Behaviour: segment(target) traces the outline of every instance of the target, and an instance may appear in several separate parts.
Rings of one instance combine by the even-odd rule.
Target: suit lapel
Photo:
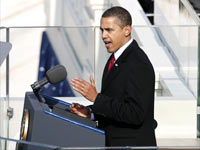
[[[102,79],[102,85],[101,92],[105,86],[107,81],[106,80],[108,75],[107,72],[110,60],[112,56],[113,55],[111,55],[108,60],[105,66]],[[111,71],[111,70],[110,69],[110,71]]]
[[[104,73],[102,83],[102,93],[106,88],[109,84],[110,86],[110,84],[112,81],[118,74],[120,70],[119,69],[119,64],[116,63],[118,62],[116,62],[111,69],[109,73],[107,73],[107,69],[104,70]]]
[[[135,40],[133,40],[133,41],[125,50],[117,60],[114,64],[109,73],[107,73],[109,62],[111,58],[111,55],[107,62],[105,67],[104,70],[102,81],[102,87],[101,92],[104,92],[106,89],[119,73],[121,69],[119,68],[123,67],[123,63],[126,62],[126,58],[128,55],[130,53],[134,51],[134,45],[137,46],[137,44]]]

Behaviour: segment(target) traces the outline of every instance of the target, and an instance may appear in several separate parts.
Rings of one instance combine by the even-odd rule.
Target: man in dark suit
[[[104,12],[101,19],[101,24],[100,28],[102,32],[102,37],[108,52],[112,54],[105,67],[103,75],[101,92],[97,93],[94,80],[90,76],[90,83],[78,78],[73,79],[71,82],[72,87],[90,101],[95,102],[89,108],[76,103],[72,104],[71,109],[72,112],[83,117],[92,118],[98,121],[98,128],[103,129],[106,134],[106,146],[156,146],[156,142],[154,130],[156,128],[157,124],[154,118],[154,91],[155,79],[154,70],[150,61],[142,49],[140,49],[136,41],[131,38],[131,25],[132,23],[131,16],[128,11],[121,7],[112,7]]]

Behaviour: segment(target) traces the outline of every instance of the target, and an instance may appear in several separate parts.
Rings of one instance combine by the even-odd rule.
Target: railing
[[[151,150],[155,149],[156,150],[193,150],[200,149],[200,145],[197,143],[193,146],[159,146],[121,146],[115,147],[117,146],[109,147],[64,147],[52,145],[39,143],[35,142],[29,142],[21,140],[10,139],[8,138],[0,137],[0,141],[5,141],[11,144],[12,145],[17,145],[17,150],[20,150],[22,144],[24,145],[33,146],[35,148],[40,149],[57,150],[91,150],[104,150],[111,149],[128,150],[132,149],[141,150],[146,150],[151,149]],[[199,142],[198,140],[197,142]]]
[[[194,76],[193,75],[192,70],[195,70],[195,68],[191,69],[191,71],[188,71],[188,69],[184,67],[186,63],[193,64],[193,61],[185,61],[184,57],[190,57],[188,60],[193,60],[197,58],[198,57],[192,58],[189,56],[192,53],[196,53],[196,54],[191,57],[197,56],[199,57],[200,46],[199,29],[191,31],[189,31],[190,29],[189,28],[184,30],[178,30],[171,28],[168,29],[159,29],[161,34],[165,36],[165,40],[162,42],[165,42],[170,43],[171,47],[169,45],[168,49],[176,64],[178,66],[179,72],[183,78],[183,79],[193,93],[197,98],[198,104],[197,114],[200,114],[200,108],[199,110],[200,102],[200,89],[199,91],[200,82],[197,83],[193,81]],[[154,16],[154,21],[156,25],[162,24],[169,25],[199,25],[200,21],[199,14],[196,13],[188,0],[168,1],[162,2],[164,1],[154,0],[155,5],[154,12],[155,18]],[[185,51],[181,53],[183,50],[181,45],[184,45],[185,37],[189,37],[188,36],[184,34],[188,34],[188,33],[192,34],[193,33],[195,37],[197,34],[197,38],[192,38],[192,36],[191,35],[191,40],[195,39],[198,46],[198,50],[196,52],[184,53]],[[175,33],[177,35],[179,34],[180,39],[184,41],[180,43],[180,46],[176,47],[177,44],[171,36],[171,32]],[[197,118],[198,130],[200,127],[200,115],[198,115]],[[198,137],[200,137],[200,131],[198,131]],[[189,49],[193,47],[191,43],[191,45]],[[189,75],[191,78],[188,80]],[[198,61],[198,67],[200,63]],[[197,78],[199,78],[199,72]],[[189,42],[189,38],[188,40],[187,41]],[[169,34],[170,36],[167,35]]]
[[[10,96],[15,97],[20,97],[24,96],[24,90],[31,90],[30,84],[37,80],[37,72],[39,60],[39,53],[41,42],[42,32],[47,30],[49,34],[53,34],[59,30],[60,38],[62,38],[64,42],[66,41],[69,43],[64,43],[66,47],[73,49],[71,53],[76,61],[73,67],[90,74],[94,75],[97,83],[97,87],[100,89],[101,80],[101,76],[104,65],[106,61],[109,56],[106,51],[100,38],[100,34],[99,27],[89,27],[85,26],[75,27],[55,27],[38,26],[34,27],[11,27],[5,28],[1,30],[2,35],[2,41],[9,41],[14,44],[11,53],[11,67],[8,60],[6,65],[1,65],[1,85],[5,86],[1,88],[0,97]],[[197,92],[197,86],[195,85],[197,78],[197,66],[198,62],[197,58],[198,50],[198,26],[192,25],[185,25],[181,26],[173,25],[169,26],[159,25],[155,26],[134,26],[133,31],[133,36],[138,42],[143,49],[150,55],[154,55],[154,51],[148,46],[154,46],[149,39],[155,37],[154,41],[157,40],[157,44],[161,44],[161,49],[163,48],[166,50],[176,50],[178,55],[181,55],[178,58],[182,63],[179,65],[170,66],[174,69],[179,71],[184,70],[185,71],[184,78],[186,81],[186,83],[191,82],[192,85],[188,86],[195,96]],[[32,68],[30,69],[29,78],[23,81],[18,89],[22,89],[21,91],[15,90],[10,90],[9,86],[14,87],[15,82],[20,82],[20,77],[16,78],[17,74],[9,74],[9,70],[14,70],[13,67],[24,66],[31,56],[34,55],[33,61],[31,65],[35,64],[34,65],[34,69]],[[24,36],[23,35],[28,36],[36,41],[28,40],[24,43],[24,39],[20,40],[18,39]],[[158,34],[161,29],[167,31],[166,35]],[[55,43],[56,39],[50,35],[52,44],[56,45]],[[24,55],[24,60],[16,59],[15,56],[21,56]],[[165,38],[171,37],[169,36],[172,35],[170,40],[173,42],[167,42]],[[70,70],[68,73],[68,78],[71,79],[72,77]],[[150,36],[145,36],[143,32],[148,31],[147,35],[152,35]],[[71,64],[68,64],[67,68],[71,69]],[[155,65],[155,70],[161,66]],[[13,83],[9,83],[11,79],[15,81]],[[177,60],[172,58],[172,63]],[[81,72],[74,75],[80,76]],[[83,78],[88,80],[88,76]],[[163,66],[164,70],[168,67]],[[77,39],[80,42],[77,45]],[[30,35],[32,31],[34,34]],[[60,60],[64,62],[63,58]],[[75,36],[73,35],[81,35],[79,36]],[[171,32],[175,30],[176,32]]]

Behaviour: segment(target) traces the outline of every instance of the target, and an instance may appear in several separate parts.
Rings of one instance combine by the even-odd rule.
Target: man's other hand
[[[70,107],[70,111],[75,114],[82,117],[86,118],[90,118],[91,117],[91,113],[89,109],[85,106],[81,105],[77,103],[72,103],[72,105]]]
[[[94,102],[96,98],[98,93],[97,94],[95,83],[93,78],[92,77],[91,75],[90,77],[90,83],[84,80],[79,78],[75,78],[71,80],[71,84],[73,89],[78,92],[82,95],[87,99],[92,102]]]

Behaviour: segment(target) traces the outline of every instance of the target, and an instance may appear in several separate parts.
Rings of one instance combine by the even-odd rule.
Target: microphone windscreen
[[[55,84],[65,79],[67,75],[67,73],[65,67],[61,65],[56,65],[56,66],[52,68],[46,72],[46,77],[51,84]]]

